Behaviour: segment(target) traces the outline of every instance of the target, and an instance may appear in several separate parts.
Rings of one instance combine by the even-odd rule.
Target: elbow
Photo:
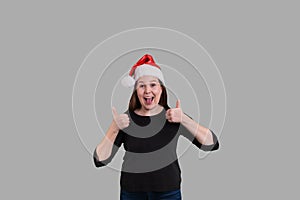
[[[218,150],[220,145],[219,144],[218,138],[217,137],[211,129],[210,132],[212,136],[212,141],[213,141],[212,143],[214,144],[208,145],[207,145],[204,151],[214,151]]]
[[[99,168],[105,166],[105,164],[99,161],[95,161],[97,162],[94,162],[96,168]]]
[[[216,143],[211,146],[213,146],[210,151],[215,151],[219,149],[219,142],[217,140]]]
[[[219,144],[217,140],[216,143],[215,143],[211,145],[201,145],[201,149],[204,151],[208,152],[209,151],[215,151],[219,149]]]
[[[110,162],[110,159],[107,159],[103,161],[99,161],[98,154],[97,156],[96,150],[96,148],[93,155],[93,159],[95,167],[100,168],[98,167],[102,167],[106,165]]]
[[[99,161],[97,157],[94,157],[94,163],[95,167],[99,168],[100,167],[106,166],[110,161],[111,160],[107,160],[109,159],[103,161]]]

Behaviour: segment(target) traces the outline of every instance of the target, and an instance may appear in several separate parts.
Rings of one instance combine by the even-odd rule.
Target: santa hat
[[[160,68],[155,62],[152,56],[148,54],[146,54],[134,65],[133,65],[130,71],[128,76],[124,77],[121,82],[122,82],[122,85],[126,87],[130,87],[134,86],[136,81],[141,77],[147,75],[148,75],[156,77],[165,85],[163,75]]]

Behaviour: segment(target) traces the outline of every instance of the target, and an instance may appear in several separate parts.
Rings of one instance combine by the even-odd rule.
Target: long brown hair
[[[132,112],[137,109],[141,108],[141,104],[138,98],[137,94],[136,85],[134,86],[134,90],[131,96],[129,103],[129,111]],[[167,103],[167,94],[166,87],[162,84],[163,83],[159,80],[162,91],[160,99],[158,104],[162,106],[166,109],[169,109],[169,107]]]

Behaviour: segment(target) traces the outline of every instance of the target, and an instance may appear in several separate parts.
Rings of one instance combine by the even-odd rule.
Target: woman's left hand
[[[176,108],[172,108],[167,110],[166,113],[166,119],[170,122],[177,123],[181,123],[182,121],[183,114],[182,110],[180,106],[180,100],[177,100],[176,104]]]

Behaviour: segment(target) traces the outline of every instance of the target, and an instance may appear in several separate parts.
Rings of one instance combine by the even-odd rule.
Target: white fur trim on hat
[[[142,64],[144,65],[141,65],[135,69],[134,78],[136,82],[140,77],[147,75],[156,77],[164,84],[165,84],[162,72],[161,71],[161,70],[154,66],[146,64]]]
[[[121,82],[124,87],[128,87],[129,88],[134,86],[135,82],[135,80],[130,76],[128,75],[124,77],[121,81]]]
[[[161,70],[154,66],[146,64],[145,64],[138,66],[135,70],[134,74],[134,78],[130,76],[127,76],[123,78],[121,82],[123,86],[127,87],[131,87],[134,86],[135,83],[140,77],[148,75],[148,76],[152,76],[156,77],[165,85],[164,79]]]

